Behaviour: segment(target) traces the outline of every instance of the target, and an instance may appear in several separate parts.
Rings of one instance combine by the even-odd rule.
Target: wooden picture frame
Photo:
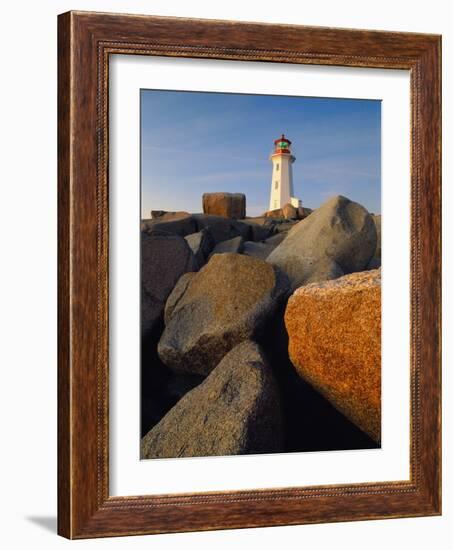
[[[81,12],[60,14],[58,24],[58,195],[59,312],[58,381],[58,533],[69,538],[80,538],[251,527],[436,515],[441,513],[440,365],[441,229],[441,38],[436,35],[340,29]],[[109,497],[108,352],[108,242],[108,104],[109,58],[111,54],[185,57],[410,70],[411,127],[411,437],[409,481],[292,488],[126,497]]]

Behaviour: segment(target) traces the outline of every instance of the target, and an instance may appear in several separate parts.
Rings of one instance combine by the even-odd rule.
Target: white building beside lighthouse
[[[269,210],[281,209],[286,204],[290,203],[297,208],[302,205],[301,201],[294,197],[293,182],[292,165],[296,159],[290,152],[291,142],[283,134],[280,138],[274,141],[274,150],[269,157],[273,164],[271,188]]]

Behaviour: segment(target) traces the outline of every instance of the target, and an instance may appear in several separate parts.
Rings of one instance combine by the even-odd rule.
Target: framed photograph
[[[441,38],[434,35],[81,12],[59,15],[58,196],[59,212],[58,531],[67,539],[436,515],[441,513],[440,351],[441,103]]]

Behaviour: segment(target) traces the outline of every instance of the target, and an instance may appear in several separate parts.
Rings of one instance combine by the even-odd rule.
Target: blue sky
[[[292,151],[296,158],[293,168],[294,193],[307,207],[316,208],[333,195],[341,194],[364,205],[371,212],[380,213],[381,209],[381,105],[379,101],[342,99],[147,90],[141,90],[142,218],[149,218],[151,209],[177,211],[202,212],[201,199],[203,193],[219,191],[244,192],[247,198],[247,216],[259,215],[268,209],[272,166],[268,158],[275,140],[283,133],[292,141]]]

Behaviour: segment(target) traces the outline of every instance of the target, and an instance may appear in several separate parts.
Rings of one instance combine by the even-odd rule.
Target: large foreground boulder
[[[285,315],[285,322],[289,338],[289,356],[300,376],[312,385],[342,413],[377,442],[380,442],[381,422],[381,282],[380,269],[348,275],[332,281],[310,284],[297,289],[289,300]]]
[[[226,353],[242,341],[253,338],[260,332],[279,306],[282,299],[286,298],[289,286],[288,278],[277,268],[260,259],[238,254],[225,253],[213,255],[209,262],[194,276],[186,279],[174,289],[176,296],[170,295],[165,320],[166,326],[158,345],[158,352],[162,361],[175,372],[208,375]]]
[[[189,246],[183,238],[176,235],[164,233],[149,233],[145,231],[141,233],[141,271],[142,293],[141,306],[142,336],[148,335],[162,316],[166,301],[176,283],[183,274],[197,269],[197,263]]]
[[[246,210],[246,196],[242,193],[234,193],[218,192],[216,193],[204,193],[202,198],[203,206],[203,212],[206,214],[221,216],[225,218],[230,218],[241,219],[245,218]]]
[[[174,309],[183,295],[185,293],[190,282],[195,275],[195,272],[187,272],[180,277],[169,296],[166,302],[164,312],[164,320],[165,324],[168,324],[172,315]]]
[[[329,200],[307,217],[291,228],[286,238],[269,256],[266,260],[280,268],[288,274],[293,289],[307,283],[331,279],[343,274],[364,270],[374,253],[376,246],[376,228],[372,218],[364,207],[340,195]]]
[[[231,455],[278,452],[282,450],[283,435],[278,390],[271,371],[258,345],[249,341],[240,344],[228,353],[203,383],[185,395],[149,433],[141,441],[141,459]]]

